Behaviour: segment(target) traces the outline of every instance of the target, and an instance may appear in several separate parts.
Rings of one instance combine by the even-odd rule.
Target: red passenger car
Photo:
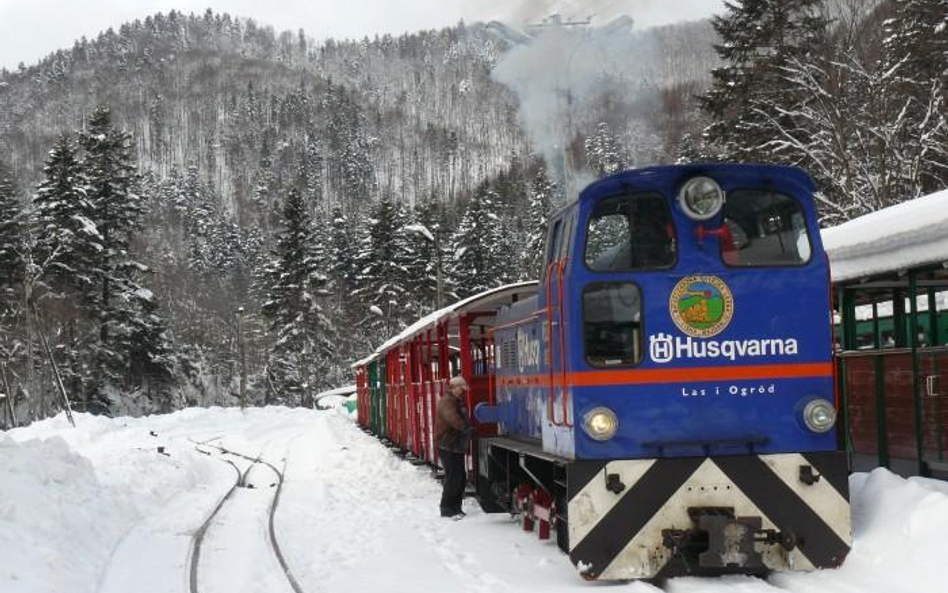
[[[471,414],[479,402],[493,402],[494,387],[488,371],[492,358],[491,332],[495,315],[499,308],[536,293],[537,282],[525,282],[489,290],[439,310],[420,320],[378,348],[374,354],[352,365],[356,376],[358,404],[358,423],[364,429],[413,457],[433,464],[438,460],[432,438],[435,405],[451,376],[460,375],[468,382],[467,407]],[[493,425],[477,427],[480,435],[493,434]],[[475,461],[469,456],[469,470]]]

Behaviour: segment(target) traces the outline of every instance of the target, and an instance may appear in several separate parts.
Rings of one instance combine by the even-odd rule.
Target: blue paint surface
[[[552,345],[545,338],[547,291],[543,282],[536,297],[502,312],[497,321],[508,326],[495,332],[497,378],[551,376],[548,358],[554,359],[552,375],[559,382],[563,358],[567,372],[681,369],[680,382],[656,384],[633,384],[570,388],[568,414],[574,425],[569,448],[544,436],[549,398],[554,397],[556,422],[562,423],[561,390],[537,385],[497,388],[502,433],[543,441],[544,450],[581,459],[626,458],[754,453],[775,453],[836,450],[836,431],[820,435],[808,431],[799,419],[803,404],[816,396],[834,400],[833,377],[788,379],[701,381],[688,376],[692,368],[832,362],[828,267],[821,243],[812,201],[813,183],[804,172],[792,168],[746,165],[664,166],[625,172],[593,184],[557,216],[576,220],[563,279],[562,320],[556,282],[552,289],[553,322],[565,328],[565,356],[560,351],[558,325],[554,325]],[[675,201],[682,181],[697,175],[713,177],[728,193],[738,190],[768,189],[794,198],[804,210],[812,255],[806,265],[791,267],[731,268],[722,261],[717,236],[698,237],[696,223],[685,216]],[[646,272],[592,272],[583,264],[586,223],[595,204],[605,198],[632,192],[660,192],[670,204],[677,244],[677,260],[673,268]],[[710,338],[691,337],[692,351],[709,351],[709,342],[736,344],[764,340],[795,341],[796,353],[781,355],[677,358],[662,362],[650,356],[650,342],[658,336],[683,342],[689,337],[673,323],[668,301],[678,281],[693,274],[718,277],[732,292],[734,309],[732,321],[721,333]],[[606,369],[590,367],[585,358],[582,319],[582,289],[592,282],[633,282],[641,289],[644,359],[637,365]],[[609,406],[619,417],[619,433],[607,442],[593,441],[578,427],[585,413],[597,406]],[[499,345],[506,340],[516,344],[517,364],[504,366]],[[714,229],[722,224],[720,217],[704,224]],[[534,356],[520,356],[525,347],[537,349]]]

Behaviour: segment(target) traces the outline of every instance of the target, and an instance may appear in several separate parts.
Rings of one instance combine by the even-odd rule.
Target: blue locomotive
[[[434,404],[451,374],[462,373],[472,387],[468,403],[479,423],[469,459],[470,474],[481,506],[488,512],[512,511],[543,539],[553,535],[585,579],[621,580],[838,567],[851,546],[847,458],[838,446],[828,263],[821,244],[812,197],[815,185],[803,171],[785,167],[723,164],[655,167],[624,172],[594,183],[550,219],[543,274],[538,282],[502,287],[457,303],[420,320],[354,366],[359,390],[359,424],[422,460],[437,463],[431,435]]]

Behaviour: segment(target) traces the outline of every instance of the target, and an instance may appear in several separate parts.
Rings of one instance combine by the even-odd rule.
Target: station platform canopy
[[[886,208],[821,232],[834,286],[839,393],[843,403],[846,443],[855,470],[864,471],[880,465],[904,475],[948,477],[948,353],[948,189]]]
[[[911,269],[938,266],[944,267],[948,261],[948,189],[889,207],[822,231],[823,244],[830,261],[833,282],[838,284],[871,279],[889,273],[902,274]]]

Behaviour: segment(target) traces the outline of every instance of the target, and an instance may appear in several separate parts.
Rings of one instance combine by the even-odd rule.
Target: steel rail
[[[276,490],[268,508],[268,531],[271,548],[288,582],[295,593],[305,593],[291,571],[277,539],[275,527],[275,516],[280,500],[285,479],[284,472],[279,470],[275,465],[263,459],[259,456],[255,458],[221,446],[209,444],[205,442],[202,445],[239,458],[247,460],[252,462],[243,475],[239,477],[238,481],[225,496],[199,531],[201,539],[214,517],[239,484],[244,484],[247,476],[253,467],[259,463],[269,468],[277,476]],[[199,593],[197,586],[197,559],[200,549],[198,544],[192,557],[191,578],[191,593]]]

